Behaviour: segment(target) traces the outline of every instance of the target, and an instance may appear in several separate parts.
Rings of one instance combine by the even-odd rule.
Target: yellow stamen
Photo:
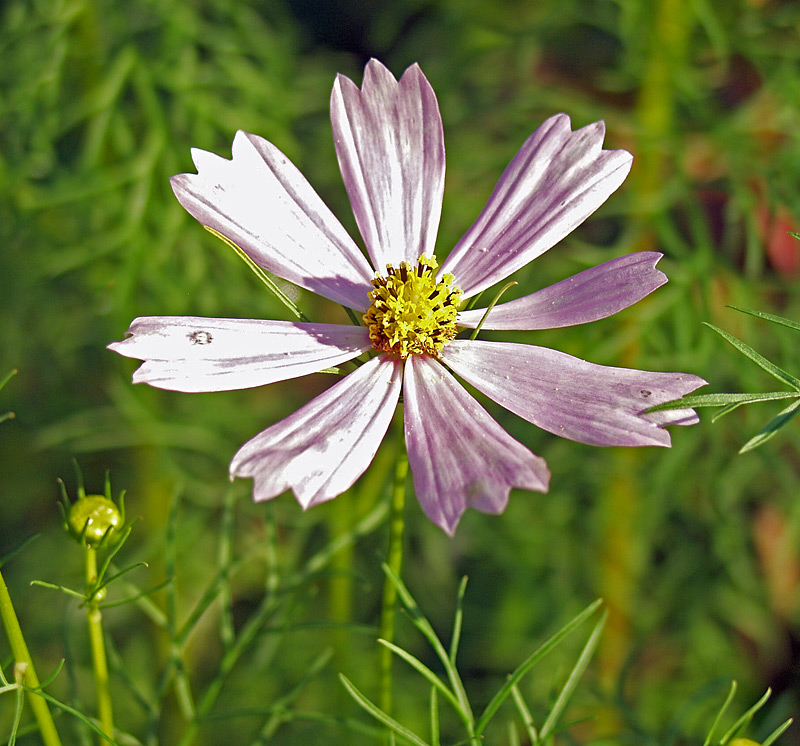
[[[384,275],[376,275],[372,282],[375,289],[369,293],[372,303],[363,316],[374,349],[405,359],[411,354],[425,354],[437,356],[445,344],[456,336],[457,330],[455,322],[461,295],[461,289],[451,285],[454,276],[446,274],[437,282],[434,275],[438,265],[435,258],[422,255],[414,268],[404,261],[396,268],[388,264]]]

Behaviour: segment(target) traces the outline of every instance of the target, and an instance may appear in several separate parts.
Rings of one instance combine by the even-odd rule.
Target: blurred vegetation
[[[184,708],[160,670],[182,671],[199,694],[214,687],[228,636],[253,628],[255,638],[198,724],[195,743],[372,743],[347,725],[358,713],[335,676],[340,671],[367,693],[373,682],[385,527],[376,519],[356,545],[330,556],[329,545],[382,503],[392,456],[390,442],[352,492],[304,514],[287,494],[267,505],[252,505],[248,483],[227,484],[227,462],[241,443],[330,384],[322,375],[248,391],[188,396],[129,385],[133,364],[105,350],[136,316],[175,314],[283,318],[285,313],[230,251],[183,212],[169,189],[169,176],[191,170],[190,147],[227,154],[236,128],[267,136],[298,165],[354,236],[355,230],[331,142],[327,103],[336,71],[359,80],[366,59],[377,56],[397,74],[417,60],[437,92],[445,127],[448,175],[438,254],[443,257],[476,216],[510,157],[545,117],[566,110],[577,127],[604,118],[609,145],[635,153],[632,176],[593,219],[517,276],[521,295],[612,257],[643,248],[660,250],[671,283],[628,311],[589,326],[512,336],[606,364],[694,372],[711,381],[706,391],[768,391],[770,379],[701,323],[722,327],[792,373],[800,371],[796,332],[726,309],[727,303],[800,320],[800,244],[789,236],[800,220],[799,5],[791,0],[490,0],[310,1],[144,0],[5,0],[0,21],[0,373],[20,369],[1,394],[0,410],[17,414],[0,428],[1,482],[0,557],[37,531],[41,536],[3,568],[41,677],[68,661],[50,688],[75,706],[93,701],[78,605],[30,582],[80,583],[80,555],[59,526],[57,476],[69,480],[73,455],[79,459],[90,492],[100,492],[106,469],[127,493],[128,516],[141,515],[122,562],[148,561],[130,580],[145,590],[169,581],[147,607],[128,605],[105,611],[119,726],[150,743],[178,743]],[[736,455],[744,437],[763,425],[765,408],[741,408],[721,422],[673,431],[673,449],[598,449],[557,439],[487,404],[509,432],[547,459],[554,475],[550,495],[515,493],[503,517],[468,513],[452,541],[427,522],[411,500],[405,581],[436,627],[449,628],[459,577],[469,574],[460,661],[472,699],[479,703],[538,643],[601,595],[611,612],[598,655],[567,719],[582,720],[559,738],[565,743],[689,744],[701,740],[733,677],[752,702],[770,685],[775,695],[757,716],[753,738],[800,711],[800,434],[795,423],[758,451]],[[397,711],[425,722],[427,703],[412,673],[398,666]],[[524,682],[528,700],[548,704],[568,663],[554,658],[550,670]],[[299,304],[315,320],[338,320],[341,310],[304,293]],[[179,641],[176,632],[209,587],[214,599]],[[314,671],[276,721],[270,709]],[[327,559],[316,568],[305,563],[316,550]],[[428,665],[426,649],[400,637]]]

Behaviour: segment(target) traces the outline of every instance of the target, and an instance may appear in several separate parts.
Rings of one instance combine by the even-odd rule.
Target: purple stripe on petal
[[[441,358],[456,374],[505,408],[551,433],[580,442],[604,446],[670,445],[670,434],[661,427],[666,424],[692,424],[690,410],[680,410],[680,414],[659,412],[645,415],[646,410],[661,403],[677,399],[705,384],[703,379],[690,374],[653,372],[596,365],[554,350],[528,345],[484,341],[454,340],[445,346]]]
[[[231,477],[254,478],[253,498],[257,501],[268,500],[291,488],[304,509],[334,498],[350,487],[369,466],[390,424],[400,393],[402,377],[402,364],[384,356],[374,358],[283,420],[270,427],[243,445],[235,455],[230,466]]]
[[[462,515],[469,506],[488,513],[500,513],[505,509],[511,487],[547,492],[550,474],[544,460],[534,454],[510,436],[438,362],[426,356],[412,356],[407,360],[403,391],[404,395],[405,437],[417,497],[426,515],[449,535],[453,534]]]
[[[657,252],[639,252],[614,259],[584,271],[532,294],[494,307],[483,324],[483,329],[524,330],[550,329],[586,323],[610,316],[634,304],[668,281],[667,277],[654,266],[663,255]],[[485,307],[459,313],[458,326],[476,328],[486,312]]]
[[[622,184],[631,167],[632,156],[624,150],[601,150],[606,127],[601,121],[572,132],[567,114],[559,114],[545,121],[528,139],[503,173],[481,214],[443,263],[440,274],[452,273],[465,298],[474,295],[508,276],[552,247],[594,212]]]
[[[432,254],[440,218],[444,184],[445,160],[442,123],[434,91],[417,65],[409,67],[398,83],[387,68],[374,59],[367,64],[361,90],[346,76],[338,75],[331,97],[331,116],[337,156],[356,220],[375,268],[382,273],[388,262],[396,266],[403,260],[415,263],[423,253]]]
[[[262,320],[189,317],[140,317],[132,322],[126,339],[108,345],[110,349],[124,356],[146,361],[134,374],[133,381],[168,390],[187,392],[203,392],[244,389],[310,374],[357,357],[371,346],[366,328],[354,326]]]
[[[233,159],[229,160],[201,150],[192,150],[198,174],[180,174],[172,178],[172,187],[178,199],[187,211],[201,223],[214,229],[238,245],[258,265],[282,278],[351,308],[363,310],[367,307],[373,274],[365,258],[345,230],[296,167],[274,145],[255,135],[238,132],[233,142]]]

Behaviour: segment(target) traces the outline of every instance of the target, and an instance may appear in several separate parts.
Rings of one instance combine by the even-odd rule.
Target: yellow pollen
[[[445,343],[457,336],[456,317],[461,295],[460,287],[452,286],[453,276],[447,273],[437,282],[434,275],[438,265],[435,258],[422,255],[414,268],[404,261],[396,268],[388,264],[384,275],[376,275],[372,282],[375,289],[369,295],[372,302],[363,316],[374,349],[404,359],[413,354],[427,354],[437,357]]]

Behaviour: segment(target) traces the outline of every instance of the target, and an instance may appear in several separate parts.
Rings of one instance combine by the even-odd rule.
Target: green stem
[[[387,563],[397,577],[401,577],[403,550],[404,516],[406,480],[409,466],[405,450],[401,445],[397,458],[392,491],[389,528],[389,541]],[[387,575],[384,582],[383,597],[380,630],[380,637],[389,642],[394,642],[397,598],[397,588]],[[391,714],[392,706],[392,674],[393,652],[382,645],[379,654],[381,701],[381,707],[386,714]]]
[[[7,588],[1,572],[0,575],[0,616],[6,631],[16,664],[23,664],[27,667],[24,677],[24,682],[29,689],[38,689],[40,684]],[[47,746],[61,746],[61,742],[53,719],[46,701],[36,693],[28,692],[28,700],[39,728],[43,743]]]
[[[109,677],[102,625],[102,616],[99,606],[100,597],[93,595],[88,602],[87,618],[96,691],[98,715],[103,732],[113,739],[113,725],[112,702],[109,686]],[[87,588],[90,589],[98,582],[96,549],[86,547],[86,574]]]

